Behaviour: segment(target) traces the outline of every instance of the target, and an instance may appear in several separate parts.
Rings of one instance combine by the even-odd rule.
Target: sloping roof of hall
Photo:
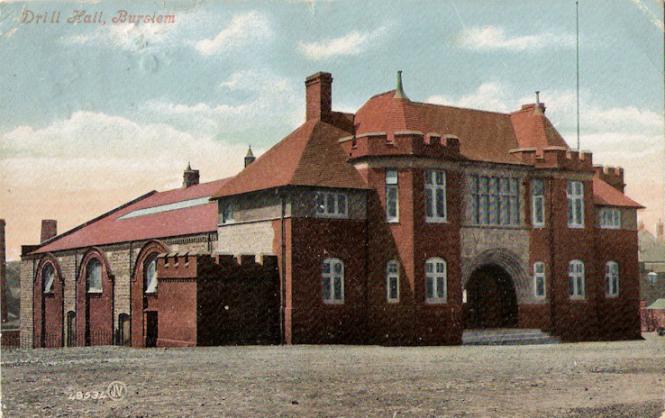
[[[626,196],[626,195],[598,177],[594,175],[593,182],[593,201],[595,205],[604,206],[625,207],[629,208],[642,209],[645,207]]]
[[[312,119],[307,121],[227,182],[212,197],[216,198],[286,186],[312,186],[336,188],[351,188],[366,189],[367,185],[357,171],[347,162],[347,158],[338,141],[340,137],[351,135],[350,131],[318,119]]]
[[[133,241],[197,234],[217,231],[217,204],[209,200],[210,196],[228,180],[222,179],[216,181],[160,192],[152,191],[83,224],[48,240],[31,254],[50,252]]]
[[[456,135],[460,141],[460,151],[463,156],[471,160],[503,163],[522,164],[521,160],[509,153],[512,148],[534,148],[541,149],[548,146],[559,146],[568,148],[566,142],[544,115],[544,107],[538,107],[534,104],[523,106],[521,110],[511,113],[503,113],[417,102],[406,99],[395,98],[395,89],[387,92],[373,96],[356,112],[355,123],[356,135],[372,132],[385,132],[390,135],[398,131],[419,131],[424,133],[435,132],[442,135],[449,134]]]

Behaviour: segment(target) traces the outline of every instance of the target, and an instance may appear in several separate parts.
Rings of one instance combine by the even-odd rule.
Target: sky
[[[547,108],[546,114],[571,146],[576,147],[576,95],[575,0],[516,0],[366,1],[361,3],[346,1],[158,1],[132,2],[0,2],[0,218],[6,219],[8,260],[20,258],[20,245],[38,243],[41,219],[57,219],[60,233],[146,192],[179,187],[187,161],[201,171],[202,182],[233,175],[239,171],[248,145],[259,155],[304,121],[304,78],[321,70],[333,73],[333,109],[353,112],[373,95],[394,88],[396,70],[403,70],[405,91],[412,100],[507,112],[534,101],[536,89]],[[628,195],[648,207],[638,215],[652,231],[663,214],[664,186],[663,59],[663,6],[659,0],[580,0],[580,117],[581,149],[593,151],[594,163],[625,167]],[[174,23],[128,22],[128,15],[175,16]],[[100,23],[68,22],[80,10],[91,16],[102,12]],[[59,23],[35,23],[37,15],[60,13]]]

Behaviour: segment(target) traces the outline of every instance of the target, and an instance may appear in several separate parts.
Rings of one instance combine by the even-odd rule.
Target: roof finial
[[[188,171],[192,171],[191,165],[189,160],[188,163],[186,170]]]
[[[251,147],[251,145],[250,144],[246,155],[244,158],[244,167],[246,167],[252,163],[256,160],[256,158],[253,153]]]
[[[534,113],[542,115],[544,112],[545,108],[543,104],[541,104],[540,99],[540,91],[537,91],[535,92],[536,96],[536,103],[534,109]]]
[[[536,105],[540,105],[540,99],[539,94],[540,96],[540,91],[537,91],[535,92],[536,96]]]
[[[403,99],[409,100],[405,93],[403,89],[402,80],[402,70],[398,70],[397,73],[397,84],[394,96],[394,98]]]
[[[248,151],[247,152],[246,157],[252,157],[254,156],[251,148],[251,143],[248,147]]]

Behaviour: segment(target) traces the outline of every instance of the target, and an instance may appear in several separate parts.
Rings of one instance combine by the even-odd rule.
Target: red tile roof
[[[183,188],[160,192],[153,191],[86,223],[55,237],[32,253],[41,253],[108,244],[132,241],[188,235],[217,231],[217,202],[211,202],[194,206],[138,216],[119,219],[125,215],[138,210],[182,202],[189,200],[209,197],[227,181],[226,179],[219,180]]]
[[[521,160],[510,154],[509,150],[517,148],[534,147],[542,149],[547,146],[568,146],[563,139],[542,112],[534,112],[535,105],[531,105],[511,114],[494,112],[417,102],[394,98],[394,90],[374,96],[359,109],[355,118],[356,135],[371,132],[385,132],[389,135],[397,131],[414,130],[426,133],[433,132],[456,135],[460,141],[460,151],[462,155],[472,160],[503,163],[522,164]]]
[[[633,208],[640,209],[644,207],[631,199],[621,192],[609,184],[597,177],[593,177],[593,201],[595,205],[604,206],[611,206]]]
[[[307,121],[221,187],[213,196],[217,198],[227,196],[285,186],[312,186],[338,188],[368,188],[360,174],[346,160],[346,156],[338,141],[339,137],[348,136],[350,132],[318,119]]]

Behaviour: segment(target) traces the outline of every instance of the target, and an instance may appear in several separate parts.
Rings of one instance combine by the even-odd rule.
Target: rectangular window
[[[444,260],[439,258],[431,258],[426,261],[425,271],[426,281],[426,302],[434,304],[442,303],[446,303],[447,297],[447,279],[446,264]]]
[[[619,265],[615,262],[611,261],[606,263],[605,280],[605,289],[607,297],[615,297],[619,295]]]
[[[517,179],[508,177],[497,177],[477,176],[471,176],[471,218],[473,223],[480,225],[519,225],[520,221],[520,211],[519,184]]]
[[[569,294],[570,298],[575,299],[583,299],[585,296],[585,288],[584,265],[581,261],[577,260],[569,262]]]
[[[224,224],[233,223],[234,221],[234,210],[233,206],[231,202],[226,202],[222,204],[221,209],[221,223]]]
[[[386,172],[386,220],[389,222],[399,222],[399,210],[398,187],[398,175],[396,170],[392,169],[388,169]]]
[[[545,264],[542,262],[535,262],[534,265],[534,292],[536,298],[545,298]]]
[[[318,191],[315,195],[316,216],[321,217],[329,217],[344,218],[348,216],[348,203],[347,196],[345,193],[337,192],[328,192]]]
[[[531,183],[532,223],[532,227],[544,227],[545,222],[545,218],[544,185],[544,181],[541,179],[533,179]]]
[[[399,264],[395,261],[391,261],[387,263],[386,274],[386,283],[387,301],[390,303],[395,303],[399,302]]]
[[[335,304],[339,304],[344,303],[344,265],[341,260],[332,258],[333,259],[325,259],[322,264],[322,297],[324,303]]]
[[[621,213],[620,209],[614,208],[601,208],[599,212],[599,221],[601,228],[608,229],[621,229]]]
[[[445,222],[447,218],[446,191],[446,179],[445,172],[438,170],[427,170],[425,174],[426,211],[426,222]]]
[[[574,228],[580,228],[584,227],[584,190],[583,183],[579,181],[569,181],[567,185],[568,216],[568,226]]]

